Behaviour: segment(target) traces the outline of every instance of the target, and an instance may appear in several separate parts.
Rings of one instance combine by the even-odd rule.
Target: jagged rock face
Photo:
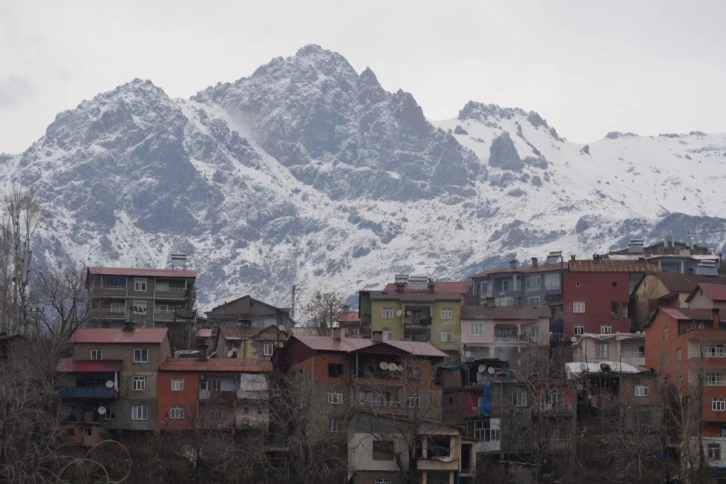
[[[379,287],[395,273],[425,273],[440,278],[465,278],[487,266],[561,250],[582,256],[624,246],[630,238],[660,239],[670,233],[680,238],[690,234],[694,242],[721,250],[726,239],[726,220],[719,217],[726,202],[720,181],[726,176],[726,136],[692,132],[676,136],[644,137],[617,133],[584,146],[568,142],[537,113],[469,101],[454,120],[428,121],[411,93],[385,91],[369,68],[358,74],[341,55],[308,45],[292,57],[275,59],[244,79],[208,88],[188,100],[172,99],[149,81],[135,80],[58,115],[43,137],[20,155],[0,155],[0,189],[16,183],[36,190],[51,212],[40,232],[36,254],[42,264],[71,258],[86,264],[120,266],[167,266],[170,252],[187,251],[199,273],[201,308],[248,293],[287,307],[291,285],[298,285],[299,303],[315,289],[353,295],[358,289]],[[683,165],[696,167],[683,177]]]

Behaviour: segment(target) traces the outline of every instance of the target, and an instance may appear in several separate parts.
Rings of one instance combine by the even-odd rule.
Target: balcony
[[[154,290],[154,297],[157,299],[180,300],[186,299],[187,295],[187,289],[184,287],[169,287],[162,290]],[[193,298],[195,298],[195,293],[196,291],[192,289],[190,292]]]
[[[572,403],[557,403],[553,404],[541,404],[537,407],[543,412],[549,413],[568,414],[572,415]]]
[[[114,388],[108,388],[104,386],[76,387],[68,386],[61,386],[56,388],[61,396],[71,398],[116,398],[117,394]]]
[[[164,321],[171,322],[175,320],[175,309],[161,309],[154,311],[154,321]]]
[[[236,391],[221,391],[199,390],[199,399],[206,401],[233,401],[237,399]]]
[[[102,308],[98,310],[98,317],[102,319],[111,320],[126,320],[126,311],[122,310],[107,308]]]
[[[90,290],[90,294],[92,298],[100,298],[104,297],[117,298],[125,298],[127,295],[127,287],[106,287],[100,286],[98,287],[92,287]]]

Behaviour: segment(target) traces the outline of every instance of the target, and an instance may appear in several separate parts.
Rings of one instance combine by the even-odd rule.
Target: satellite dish
[[[479,364],[478,371],[479,373],[483,373],[486,372],[487,368],[486,365],[482,365],[484,364],[480,365]]]
[[[571,342],[574,343],[576,343],[578,339],[576,336],[572,336],[571,338]]]
[[[397,370],[399,372],[403,372],[404,369],[403,365],[397,365],[396,371]]]
[[[284,325],[279,325],[278,328],[279,330],[284,332],[285,330],[286,332],[286,329]]]
[[[112,380],[108,380],[105,384],[106,388],[108,388],[110,389],[114,387],[114,382]]]
[[[389,367],[388,363],[386,362],[381,362],[379,366],[382,370],[387,370]]]
[[[398,315],[396,316],[401,316],[402,314],[402,310],[398,309],[400,310],[397,310],[396,314]]]
[[[496,373],[496,369],[493,367],[489,367],[488,370],[487,370],[490,375],[492,375]]]
[[[579,366],[580,370],[584,372],[585,371],[587,371],[588,367],[586,363],[581,363]]]
[[[411,314],[412,314],[410,310],[405,312],[407,313],[406,314],[407,316],[411,316]]]
[[[97,412],[101,415],[105,415],[106,411],[106,408],[102,406],[100,406],[97,410]]]
[[[228,351],[226,355],[231,358],[234,354],[234,350],[232,349]]]
[[[465,353],[465,357],[467,358],[471,358],[472,355],[471,351],[466,351]]]

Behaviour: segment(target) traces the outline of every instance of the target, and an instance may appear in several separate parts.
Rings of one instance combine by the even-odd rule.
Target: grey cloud
[[[14,75],[10,75],[0,80],[0,108],[7,107],[15,107],[21,105],[34,96],[37,90],[29,77]]]

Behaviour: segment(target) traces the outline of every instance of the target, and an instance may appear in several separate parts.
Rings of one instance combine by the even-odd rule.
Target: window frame
[[[572,312],[578,314],[585,314],[586,312],[586,302],[584,301],[573,301],[572,306]]]
[[[726,398],[722,397],[718,397],[716,398],[712,398],[712,411],[717,412],[722,412],[726,411]]]
[[[135,391],[145,391],[146,389],[146,376],[133,376],[132,379],[132,390]]]
[[[451,330],[441,330],[440,333],[440,342],[443,343],[453,343],[453,331]],[[446,335],[446,340],[445,338]]]
[[[720,443],[707,443],[707,460],[721,460],[721,447]]]
[[[345,369],[344,364],[340,363],[328,363],[328,378],[343,378]]]
[[[340,432],[341,423],[339,419],[334,417],[329,417],[328,420],[328,432],[331,433],[336,433]]]
[[[717,372],[707,372],[706,375],[706,386],[723,386],[724,378],[724,374]]]
[[[131,421],[148,421],[148,417],[149,409],[148,405],[132,405],[131,408]],[[139,416],[138,414],[142,414]]]
[[[421,408],[421,402],[420,395],[410,395],[406,397],[406,404],[407,408]]]
[[[648,397],[649,395],[649,386],[646,384],[636,384],[634,387],[634,396],[637,397]]]
[[[101,349],[92,349],[90,352],[90,360],[96,361],[98,360],[102,360],[103,358],[103,350]],[[95,357],[96,353],[98,354],[98,357]]]
[[[453,320],[453,308],[448,307],[446,308],[442,308],[440,312],[440,318],[443,322],[443,320],[450,321],[448,320]]]
[[[180,420],[184,419],[185,412],[184,410],[184,406],[182,405],[171,405],[169,408],[169,419],[174,420]]]
[[[393,318],[394,312],[392,307],[383,307],[382,310],[382,314],[381,318],[385,320],[392,320]]]
[[[612,334],[612,325],[608,324],[601,324],[600,327],[600,334],[605,334],[607,335]]]
[[[350,327],[348,333],[348,337],[360,337],[360,328],[358,327]]]
[[[392,341],[394,338],[394,333],[392,329],[388,328],[383,328],[382,333],[382,341]]]
[[[605,342],[600,342],[596,343],[596,358],[599,359],[605,359],[609,358],[609,343]],[[604,348],[604,352],[600,350]]]
[[[175,378],[171,379],[171,391],[183,391],[184,389],[184,378]]]
[[[371,460],[376,461],[391,461],[395,460],[395,446],[394,441],[390,440],[373,440],[371,448],[372,451]],[[381,458],[380,454],[384,452],[387,454],[390,452],[390,457]],[[379,447],[384,444],[387,448],[382,450],[376,450],[377,445]],[[375,456],[378,452],[378,458]]]
[[[526,292],[537,292],[542,290],[541,278],[540,275],[531,275],[526,277]],[[536,284],[531,284],[530,281],[536,281]]]
[[[275,348],[275,344],[270,342],[267,342],[263,343],[263,356],[271,356],[274,354]],[[270,351],[267,350],[269,349]]]
[[[134,348],[133,359],[133,363],[136,364],[145,364],[149,362],[149,349],[147,348]],[[145,355],[145,359],[137,358],[137,352],[142,352],[141,355]]]
[[[512,406],[520,408],[524,408],[528,406],[528,396],[526,391],[518,390],[514,390],[512,393]]]
[[[475,336],[483,336],[483,330],[484,324],[482,323],[477,322],[475,323],[471,323],[470,328],[470,335]],[[476,330],[474,329],[477,328]]]
[[[343,392],[334,390],[328,392],[328,404],[335,405],[342,405],[343,403]]]
[[[574,335],[579,336],[584,334],[584,325],[574,325]]]
[[[528,305],[532,306],[536,306],[541,305],[541,297],[539,296],[530,296],[528,299]]]
[[[148,278],[141,278],[135,277],[134,280],[134,292],[147,292],[148,290]],[[139,289],[139,288],[142,284],[143,285],[143,289]]]

